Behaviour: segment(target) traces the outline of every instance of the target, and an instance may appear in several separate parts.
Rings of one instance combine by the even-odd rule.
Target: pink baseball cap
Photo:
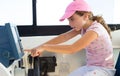
[[[89,5],[83,0],[74,0],[74,1],[70,3],[67,7],[65,11],[65,13],[60,19],[60,21],[64,21],[65,19],[70,17],[77,11],[89,11],[87,12],[91,11],[91,9]]]

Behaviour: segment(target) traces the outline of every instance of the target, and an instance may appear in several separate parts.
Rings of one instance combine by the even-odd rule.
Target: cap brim
[[[65,12],[65,14],[58,20],[61,21],[65,21],[63,20],[67,19],[72,16],[75,12],[76,11],[68,11],[70,12]]]

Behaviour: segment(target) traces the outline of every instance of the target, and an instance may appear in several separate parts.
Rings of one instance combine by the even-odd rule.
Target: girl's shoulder
[[[91,31],[91,30],[95,32],[99,35],[103,34],[105,31],[105,29],[102,24],[101,24],[96,21],[94,21],[90,27],[85,31],[88,32],[86,31]]]

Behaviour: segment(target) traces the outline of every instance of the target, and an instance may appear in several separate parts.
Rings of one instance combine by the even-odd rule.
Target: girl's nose
[[[69,20],[69,25],[72,26],[72,24]]]

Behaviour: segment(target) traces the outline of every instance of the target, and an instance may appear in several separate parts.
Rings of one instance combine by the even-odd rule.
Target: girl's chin
[[[73,30],[80,31],[80,29],[79,29],[75,29]]]
[[[73,28],[75,29],[73,30],[79,31],[82,29]]]

